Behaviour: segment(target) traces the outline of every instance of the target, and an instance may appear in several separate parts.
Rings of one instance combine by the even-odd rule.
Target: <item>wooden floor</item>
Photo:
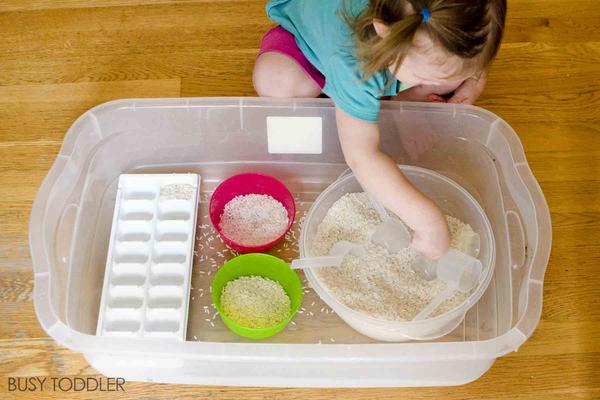
[[[27,239],[27,225],[32,201],[41,182],[59,150],[64,133],[77,116],[98,103],[121,97],[252,96],[251,73],[259,39],[269,24],[264,12],[264,0],[0,0],[0,376],[0,398],[75,398],[82,395],[52,393],[8,394],[6,376],[96,376],[81,355],[64,349],[47,336],[37,322],[32,303],[32,274]],[[208,398],[213,399],[320,399],[338,397],[345,399],[600,399],[600,3],[596,0],[510,0],[506,39],[492,70],[487,90],[478,104],[505,118],[519,133],[532,168],[543,189],[552,212],[554,245],[544,284],[544,309],[538,329],[520,350],[498,360],[487,374],[472,384],[454,388],[351,390],[248,389],[128,383],[122,399]],[[89,398],[102,398],[102,393],[90,393]]]

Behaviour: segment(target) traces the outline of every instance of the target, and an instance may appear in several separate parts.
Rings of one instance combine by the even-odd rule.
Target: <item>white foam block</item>
[[[269,116],[266,120],[267,124],[268,144],[268,152],[271,154],[322,154],[322,118],[318,117],[293,117]]]

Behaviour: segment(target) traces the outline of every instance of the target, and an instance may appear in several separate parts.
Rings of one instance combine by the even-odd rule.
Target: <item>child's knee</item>
[[[268,97],[317,97],[320,93],[320,89],[292,59],[284,55],[276,53],[265,53],[257,58],[253,73],[253,83],[255,90],[259,96]]]
[[[264,97],[281,97],[277,95],[282,91],[282,88],[278,88],[273,79],[272,73],[273,75],[274,66],[265,61],[262,55],[256,61],[253,72],[253,86],[258,95]]]

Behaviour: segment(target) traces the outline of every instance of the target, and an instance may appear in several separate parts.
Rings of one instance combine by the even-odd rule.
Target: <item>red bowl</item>
[[[223,181],[216,189],[211,198],[209,208],[209,213],[212,224],[223,240],[229,247],[241,253],[250,253],[263,252],[268,250],[277,244],[291,228],[295,218],[296,210],[294,199],[291,193],[284,184],[275,178],[267,175],[252,173],[243,173],[231,177]],[[247,195],[249,194],[258,194],[269,195],[280,202],[286,208],[288,215],[288,225],[284,233],[274,240],[270,242],[254,246],[245,246],[230,239],[223,234],[219,226],[222,213],[226,204],[234,198],[241,195]]]

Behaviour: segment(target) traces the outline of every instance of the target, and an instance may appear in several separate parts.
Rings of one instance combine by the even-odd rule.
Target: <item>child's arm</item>
[[[427,197],[413,186],[404,176],[391,158],[379,150],[379,125],[354,118],[337,108],[336,113],[337,124],[340,140],[346,161],[365,190],[377,198],[384,206],[397,215],[414,231],[412,247],[433,259],[439,258],[449,249],[450,241],[448,229],[445,219],[440,209]]]

